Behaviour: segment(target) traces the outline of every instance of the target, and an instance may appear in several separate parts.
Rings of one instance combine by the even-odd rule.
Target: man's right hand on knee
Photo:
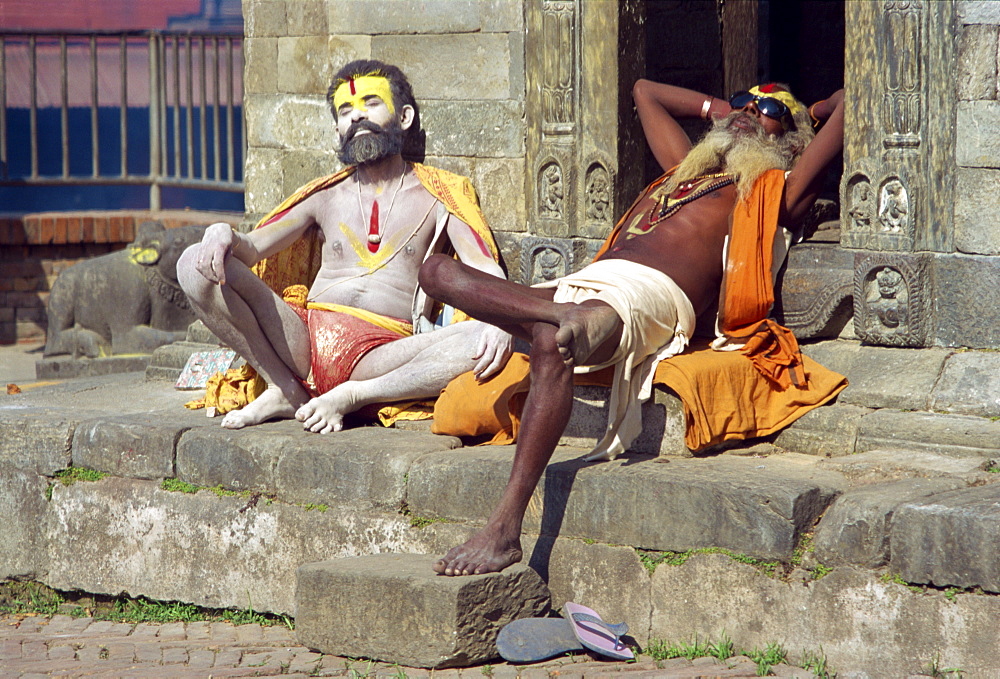
[[[237,236],[229,225],[221,222],[212,225],[208,228],[197,250],[196,263],[196,270],[207,279],[212,282],[221,285],[225,284],[225,261],[231,253]]]

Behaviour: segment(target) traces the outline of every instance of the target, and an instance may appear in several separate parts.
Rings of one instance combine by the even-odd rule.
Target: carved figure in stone
[[[854,228],[861,230],[867,229],[871,225],[872,203],[873,198],[870,183],[866,181],[859,181],[852,187],[851,194],[851,207],[848,213],[852,219]]]
[[[237,233],[222,223],[210,226],[200,244],[186,250],[178,266],[181,283],[206,326],[247,360],[268,387],[254,400],[223,418],[222,427],[240,428],[274,418],[297,418],[308,431],[323,433],[341,430],[345,416],[370,404],[435,397],[455,375],[471,370],[484,379],[502,368],[510,354],[512,337],[497,327],[478,322],[447,323],[448,319],[435,317],[436,305],[416,279],[421,263],[432,253],[452,249],[461,261],[490,278],[503,276],[494,239],[483,217],[469,179],[445,171],[403,161],[400,151],[416,120],[417,105],[409,83],[400,68],[374,60],[357,60],[346,65],[335,74],[327,95],[340,139],[340,159],[348,167],[336,174],[313,181],[276,208],[251,233]]]
[[[870,295],[870,307],[884,327],[894,329],[906,324],[907,295],[903,277],[900,272],[890,267],[882,267],[875,275],[873,291]]]
[[[176,263],[186,248],[201,239],[206,227],[196,226],[168,229],[158,222],[144,222],[139,228],[135,240],[125,249],[80,262],[61,273],[54,283],[47,305],[48,327],[46,345],[43,352],[44,357],[63,355],[92,358],[117,354],[150,353],[159,346],[184,339],[187,327],[195,318],[177,280]]]
[[[565,271],[565,259],[562,253],[555,249],[547,246],[536,253],[533,262],[531,283],[534,284],[552,280],[558,277],[561,272]]]
[[[608,173],[603,167],[597,166],[588,174],[585,187],[586,197],[586,208],[585,212],[587,219],[600,222],[605,222],[609,220],[609,208],[611,200],[611,183]]]
[[[882,188],[879,212],[879,221],[882,226],[882,230],[887,232],[898,233],[906,228],[908,215],[908,197],[905,187],[897,180],[892,180]]]
[[[561,219],[563,212],[563,202],[564,194],[562,170],[558,164],[552,163],[544,168],[541,174],[539,190],[541,215],[546,218]]]
[[[525,509],[566,424],[571,406],[574,369],[586,372],[615,365],[607,434],[586,460],[606,460],[621,454],[641,431],[639,385],[649,384],[656,361],[684,350],[699,320],[705,328],[721,327],[716,346],[743,345],[764,384],[800,399],[819,373],[804,374],[794,338],[789,330],[765,319],[773,302],[772,273],[760,264],[774,248],[779,212],[787,223],[797,223],[809,210],[826,165],[841,151],[843,138],[843,90],[812,106],[813,115],[827,123],[815,137],[806,107],[781,86],[769,83],[736,94],[728,103],[688,89],[640,80],[632,91],[648,143],[661,167],[678,169],[645,188],[593,263],[578,272],[532,288],[493,278],[444,256],[431,257],[420,272],[430,294],[476,317],[510,329],[532,344],[530,367],[531,388],[524,404],[511,477],[485,527],[434,565],[436,571],[449,576],[497,571],[521,559],[520,531]],[[715,121],[705,138],[693,148],[676,118],[700,116]],[[731,220],[733,224],[726,267],[721,265]],[[721,313],[717,320],[711,310],[717,303]]]

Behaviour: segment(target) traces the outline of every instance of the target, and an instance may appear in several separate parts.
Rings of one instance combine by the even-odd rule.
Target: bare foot
[[[344,417],[355,410],[356,397],[354,388],[351,382],[344,382],[324,394],[312,399],[300,407],[295,413],[295,418],[302,423],[305,430],[323,434],[342,430]]]
[[[589,358],[620,326],[622,322],[616,311],[604,303],[594,305],[582,304],[571,304],[564,316],[555,335],[555,340],[565,364],[569,366],[586,365]]]
[[[522,560],[522,552],[519,535],[512,540],[502,538],[487,526],[462,545],[451,549],[445,556],[433,564],[433,570],[439,574],[450,576],[481,574],[499,571]]]
[[[277,387],[268,386],[260,396],[241,409],[227,413],[222,421],[221,426],[230,429],[238,429],[259,424],[269,419],[291,419],[295,413],[295,407]]]

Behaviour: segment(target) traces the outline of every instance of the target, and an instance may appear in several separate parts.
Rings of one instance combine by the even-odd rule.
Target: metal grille
[[[0,31],[0,185],[148,185],[150,209],[160,209],[160,188],[167,186],[242,192],[244,187],[242,172],[246,148],[246,130],[242,103],[243,39],[240,35],[145,32],[36,33]]]

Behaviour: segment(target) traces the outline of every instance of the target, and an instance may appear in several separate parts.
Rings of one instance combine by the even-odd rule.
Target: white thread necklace
[[[379,218],[379,205],[376,197],[373,201],[369,222],[369,226],[367,238],[369,251],[373,253],[377,252],[380,246],[382,239],[382,229]],[[390,200],[383,223],[387,225],[398,193],[402,186],[406,173],[404,168],[400,175],[399,182]],[[357,185],[359,208],[363,219],[364,214],[364,210],[361,192],[361,177],[359,168]]]

